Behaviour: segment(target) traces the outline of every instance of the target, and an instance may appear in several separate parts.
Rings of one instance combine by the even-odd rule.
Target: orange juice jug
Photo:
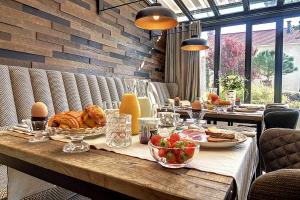
[[[122,96],[121,104],[119,110],[120,113],[126,114],[130,114],[131,116],[131,127],[132,135],[137,135],[139,132],[139,123],[138,118],[140,118],[141,114],[141,112],[139,102],[136,94],[135,93],[135,80],[133,79],[124,79],[124,83],[126,88],[127,88],[127,92]]]

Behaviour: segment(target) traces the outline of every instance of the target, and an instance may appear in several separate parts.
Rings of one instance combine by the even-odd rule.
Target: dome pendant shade
[[[159,3],[155,3],[148,7],[141,10],[137,13],[135,21],[135,25],[140,28],[146,30],[165,30],[170,29],[176,27],[178,23],[176,15],[173,11],[167,8],[163,7]]]
[[[198,51],[205,50],[209,48],[207,44],[207,40],[203,39],[198,37],[198,35],[194,35],[189,39],[185,39],[187,40],[182,41],[181,46],[181,50],[188,51]]]

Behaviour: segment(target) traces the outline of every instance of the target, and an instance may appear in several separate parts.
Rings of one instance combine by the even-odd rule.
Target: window
[[[266,0],[260,1],[262,0],[249,0],[250,4],[250,9],[252,10],[262,8],[276,6],[277,4],[277,0]]]
[[[207,89],[213,87],[214,77],[214,65],[215,39],[215,31],[205,31],[201,33],[201,38],[206,39],[208,42],[209,49],[206,51],[200,51],[200,66],[201,83],[200,88],[201,94],[205,94],[205,92],[209,90]]]
[[[195,19],[200,19],[209,17],[214,16],[214,15],[211,9],[207,0],[195,0],[191,1],[184,1],[185,6],[186,6],[191,13]]]
[[[288,18],[284,20],[283,41],[283,50],[284,54],[283,57],[282,88],[282,102],[288,103],[291,108],[300,108],[300,53],[299,55],[300,49],[300,34],[299,25],[300,17],[293,18]]]
[[[252,71],[251,78],[252,76],[251,85],[251,103],[258,104],[265,104],[274,102],[274,84],[275,62],[275,49],[276,27],[276,22],[263,24],[253,25],[252,31]]]
[[[239,76],[244,77],[245,71],[245,47],[246,25],[239,25],[235,26],[225,27],[221,28],[221,51],[220,68],[220,72],[219,77],[234,74],[241,75]],[[237,97],[243,100],[244,90],[239,90],[241,91],[237,91]],[[224,91],[222,90],[222,86],[220,86],[221,96],[224,95]]]

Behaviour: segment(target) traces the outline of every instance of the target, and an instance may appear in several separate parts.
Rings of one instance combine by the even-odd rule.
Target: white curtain
[[[174,82],[178,84],[179,96],[182,99],[193,101],[198,97],[200,96],[200,54],[198,51],[194,52],[182,51],[180,48],[182,41],[189,38],[195,34],[200,36],[201,30],[200,21],[190,23],[185,23],[180,26],[170,30],[168,30],[167,39],[166,49],[165,70],[165,82]]]

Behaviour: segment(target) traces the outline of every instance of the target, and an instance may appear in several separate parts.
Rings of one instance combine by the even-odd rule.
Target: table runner
[[[252,178],[256,169],[258,162],[258,151],[256,143],[256,137],[251,138],[249,137],[245,142],[232,148],[218,149],[214,148],[214,149],[203,148],[202,150],[200,146],[200,153],[194,156],[193,160],[187,167],[202,171],[215,173],[227,176],[231,176],[235,179],[237,186],[237,191],[238,199],[241,200],[247,199],[248,190],[250,186]],[[94,139],[90,139],[84,140],[88,143],[94,148],[99,149],[110,151],[121,154],[151,161],[155,161],[154,160],[151,155],[147,145],[141,144],[139,142],[139,136],[132,136],[132,146],[125,148],[114,148],[108,147],[105,143],[105,138],[106,137],[102,136]],[[69,139],[59,136],[54,136],[53,139],[64,142],[69,142]]]

